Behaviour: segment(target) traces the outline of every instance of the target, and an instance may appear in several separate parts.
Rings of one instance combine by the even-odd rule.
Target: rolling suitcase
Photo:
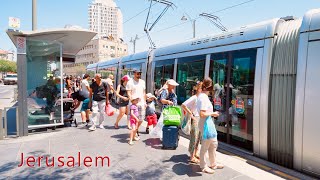
[[[177,126],[163,126],[163,130],[162,128],[163,134],[162,145],[162,149],[176,149],[178,147],[179,135],[179,130]]]

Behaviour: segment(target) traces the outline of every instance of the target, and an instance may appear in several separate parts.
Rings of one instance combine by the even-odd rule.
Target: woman
[[[218,145],[217,136],[217,132],[215,128],[214,123],[208,122],[206,122],[208,117],[218,117],[220,113],[216,112],[213,112],[213,106],[208,97],[209,93],[213,90],[212,82],[211,78],[205,78],[203,81],[202,87],[202,91],[203,92],[198,95],[197,104],[197,109],[200,115],[199,126],[200,133],[201,133],[203,138],[201,142],[200,157],[200,167],[204,173],[214,174],[214,169],[222,169],[224,165],[217,164],[216,159],[216,152]],[[205,125],[209,126],[211,124],[209,128],[214,132],[210,132],[211,136],[212,135],[210,139],[204,139],[204,135],[206,135],[204,131],[204,127]],[[205,155],[207,151],[209,155],[210,164],[211,165],[207,166],[205,160]]]
[[[116,95],[119,99],[118,104],[119,102],[119,111],[120,111],[115,124],[114,125],[115,129],[119,129],[119,122],[125,113],[127,113],[127,109],[129,102],[129,100],[127,92],[126,87],[127,84],[130,79],[128,75],[124,75],[121,80],[121,84],[117,87]],[[127,124],[129,130],[130,128],[130,122],[128,120]]]
[[[86,121],[86,126],[88,126],[89,120],[89,115],[90,111],[89,104],[90,100],[89,96],[90,88],[88,80],[90,79],[90,76],[87,74],[85,74],[81,83],[81,89],[79,93],[79,95],[83,97],[84,98],[80,112],[81,112],[82,123],[84,124]]]
[[[162,109],[165,108],[170,105],[176,106],[177,104],[177,97],[174,90],[176,86],[180,86],[179,85],[175,80],[171,79],[169,79],[163,87],[158,91],[162,91],[160,93],[160,101],[162,105]]]
[[[68,98],[71,98],[72,90],[72,77],[69,78],[68,76],[66,79],[66,87],[68,91]]]
[[[181,107],[182,107],[184,111],[186,111],[191,119],[191,124],[190,139],[189,146],[188,150],[190,154],[190,162],[198,164],[200,161],[199,162],[198,148],[201,138],[200,131],[199,133],[198,123],[200,118],[199,114],[197,110],[197,100],[199,95],[202,91],[201,86],[202,88],[202,82],[198,82],[194,88],[195,94],[183,103],[182,103]]]

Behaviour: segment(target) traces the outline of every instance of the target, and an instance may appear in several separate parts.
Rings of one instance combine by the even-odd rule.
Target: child
[[[148,126],[146,128],[146,133],[150,134],[149,133],[149,126],[153,125],[153,127],[155,127],[157,123],[157,117],[155,109],[155,103],[156,97],[150,93],[148,93],[147,95],[146,93],[147,99],[146,115],[147,123],[148,121]]]
[[[132,130],[131,128],[130,136],[129,145],[133,145],[134,144],[133,141],[134,140],[138,141],[139,139],[139,137],[136,137],[137,130],[137,126],[139,121],[138,117],[139,117],[138,107],[137,104],[140,100],[140,98],[138,97],[133,97],[133,99],[131,100],[130,113],[130,123]]]

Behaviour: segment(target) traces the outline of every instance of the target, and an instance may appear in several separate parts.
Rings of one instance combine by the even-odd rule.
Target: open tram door
[[[11,30],[7,30],[8,35],[17,48],[18,86],[18,97],[19,129],[18,127],[19,136],[24,136],[28,135],[28,130],[30,129],[54,127],[64,124],[65,115],[63,105],[59,105],[59,100],[63,99],[64,90],[63,67],[63,62],[67,61],[71,62],[75,62],[75,56],[80,50],[84,46],[97,34],[88,30],[70,29],[57,29],[59,30],[40,31],[24,32]]]

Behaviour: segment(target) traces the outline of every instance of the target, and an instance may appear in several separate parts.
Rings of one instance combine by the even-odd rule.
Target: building
[[[77,53],[76,59],[74,64],[64,64],[64,70],[66,74],[81,74],[78,72],[82,71],[82,67],[94,63],[101,61],[105,61],[111,59],[124,56],[128,54],[128,45],[123,42],[123,19],[121,11],[113,0],[93,0],[93,2],[89,4],[88,11],[89,29],[97,33],[97,35],[84,47]]]
[[[14,61],[14,53],[9,51],[1,50],[0,48],[0,59],[12,61]]]
[[[114,39],[118,39],[123,37],[123,19],[121,11],[116,5],[116,3],[112,0],[93,0],[93,1],[89,6],[88,10],[89,24],[89,29],[93,31],[98,33],[96,37],[112,36]]]
[[[89,42],[85,47],[83,47],[76,57],[76,63],[80,63],[81,64],[86,65],[115,58],[124,56],[128,54],[128,48],[127,44],[119,40],[110,40],[110,38],[100,38],[98,39],[94,39]]]

